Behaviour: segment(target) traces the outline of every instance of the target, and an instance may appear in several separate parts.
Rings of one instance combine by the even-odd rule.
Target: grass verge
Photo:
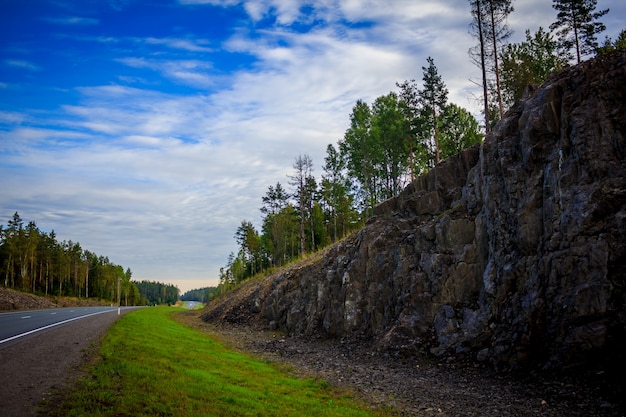
[[[313,379],[301,379],[290,376],[267,363],[233,351],[209,336],[174,321],[170,315],[176,308],[157,307],[143,309],[126,314],[113,325],[103,340],[98,359],[86,378],[78,381],[76,389],[59,405],[47,415],[58,416],[226,416],[366,416],[377,415],[346,394],[332,389],[326,382]]]

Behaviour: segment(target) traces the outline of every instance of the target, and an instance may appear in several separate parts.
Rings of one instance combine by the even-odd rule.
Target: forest
[[[217,287],[203,287],[205,288],[193,289],[188,291],[183,294],[180,298],[181,301],[197,301],[201,303],[206,303],[212,299],[216,295],[217,291]]]
[[[108,257],[99,255],[82,247],[78,242],[57,240],[54,230],[47,233],[39,229],[35,221],[29,221],[27,225],[16,211],[6,226],[0,224],[0,285],[5,287],[47,296],[67,296],[81,298],[92,298],[109,301],[123,306],[138,305],[176,303],[180,291],[175,286],[146,281],[136,282],[131,280],[132,271],[110,261]]]
[[[406,185],[444,159],[480,142],[504,115],[505,111],[521,97],[528,86],[541,83],[551,74],[588,56],[626,48],[626,31],[622,31],[616,41],[607,37],[602,45],[598,44],[596,35],[606,28],[597,20],[610,10],[596,11],[596,0],[554,0],[553,8],[559,13],[548,31],[540,27],[536,33],[525,32],[525,40],[519,43],[508,43],[511,32],[507,25],[507,18],[514,10],[511,0],[471,0],[471,33],[478,43],[468,51],[469,59],[481,69],[482,79],[474,82],[482,87],[483,121],[482,126],[469,111],[448,101],[448,89],[431,56],[422,68],[422,85],[411,79],[396,83],[396,90],[376,98],[371,104],[358,99],[349,116],[349,127],[337,144],[328,144],[320,177],[313,176],[314,164],[309,155],[300,155],[295,158],[292,171],[287,177],[287,185],[280,182],[268,186],[266,194],[261,199],[262,220],[259,231],[250,220],[242,220],[234,234],[239,251],[229,253],[226,265],[220,269],[218,293],[227,292],[246,279],[290,262],[338,241],[364,224],[371,215],[375,205],[398,194]]]

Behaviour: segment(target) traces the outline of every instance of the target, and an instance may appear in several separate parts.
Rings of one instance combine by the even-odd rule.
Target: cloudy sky
[[[358,98],[368,102],[395,89],[395,83],[411,78],[420,80],[427,56],[432,56],[450,92],[448,99],[477,113],[475,82],[480,72],[469,62],[467,50],[475,43],[468,31],[470,20],[468,1],[456,0],[0,0],[0,224],[6,224],[16,210],[26,222],[33,220],[45,231],[55,230],[59,240],[72,240],[133,272],[133,278],[169,282],[184,290],[216,284],[220,267],[225,265],[229,252],[237,250],[233,235],[244,218],[259,226],[261,198],[276,181],[286,186],[296,156],[309,153],[314,163],[314,175],[320,177],[327,144],[339,141],[348,126],[350,111]],[[525,29],[547,28],[556,17],[549,0],[517,0],[508,25],[515,31],[512,41],[522,40]],[[602,20],[607,26],[605,34],[615,38],[624,25],[626,2],[619,0],[598,0],[598,8],[612,8]]]

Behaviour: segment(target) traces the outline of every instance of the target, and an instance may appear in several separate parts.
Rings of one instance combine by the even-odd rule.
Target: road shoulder
[[[92,357],[99,346],[101,337],[105,334],[109,326],[119,318],[117,311],[80,319],[28,337],[21,341],[0,349],[0,387],[0,408],[4,417],[20,417],[37,416],[39,404],[44,401],[51,405],[66,392],[70,390],[80,374],[84,364]],[[132,310],[121,310],[123,314]]]

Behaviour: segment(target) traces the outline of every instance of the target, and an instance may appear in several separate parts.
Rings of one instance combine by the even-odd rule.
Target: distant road
[[[100,314],[117,314],[119,307],[77,307],[73,308],[65,308],[10,312],[4,313],[0,313],[0,349],[8,342],[60,325],[73,321]],[[121,307],[121,310],[135,308],[137,307]]]

